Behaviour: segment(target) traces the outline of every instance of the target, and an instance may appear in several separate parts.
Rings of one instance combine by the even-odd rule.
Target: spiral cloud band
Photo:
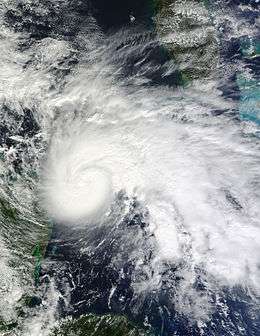
[[[97,165],[93,164],[94,161],[88,162],[87,155],[91,154],[81,149],[79,152],[75,152],[76,148],[71,152],[68,151],[72,148],[68,148],[60,152],[59,159],[51,162],[51,168],[48,172],[48,179],[46,179],[46,187],[48,191],[48,201],[46,205],[53,218],[59,222],[76,224],[85,221],[94,220],[98,214],[99,216],[104,213],[107,208],[112,193],[111,182],[111,178],[109,172]]]

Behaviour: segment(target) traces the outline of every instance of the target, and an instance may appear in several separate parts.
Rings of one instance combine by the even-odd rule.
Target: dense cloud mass
[[[5,0],[0,5],[1,35],[0,111],[1,115],[0,136],[0,208],[1,212],[0,245],[0,330],[9,331],[14,335],[66,335],[81,323],[86,327],[95,314],[109,316],[104,314],[124,315],[141,328],[138,335],[217,335],[256,336],[260,326],[259,301],[260,285],[260,239],[259,70],[259,23],[257,2],[251,1],[143,1]],[[130,327],[125,321],[108,317],[112,324]],[[95,323],[108,323],[98,317]],[[67,326],[72,317],[75,322]]]

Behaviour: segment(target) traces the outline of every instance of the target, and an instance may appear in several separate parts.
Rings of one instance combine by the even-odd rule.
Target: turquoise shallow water
[[[246,80],[242,78],[238,79],[238,84],[240,88],[241,94],[239,110],[240,114],[242,120],[248,120],[254,122],[258,124],[260,123],[260,111],[259,107],[260,101],[260,89],[259,82],[256,80]]]

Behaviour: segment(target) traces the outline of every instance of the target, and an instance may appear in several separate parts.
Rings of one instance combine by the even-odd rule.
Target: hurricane
[[[0,92],[1,115],[0,134],[0,266],[0,334],[16,336],[108,335],[193,336],[257,336],[260,328],[260,240],[259,41],[259,1],[153,1],[147,0],[130,2],[91,0],[56,1],[4,0],[0,5],[1,19]]]

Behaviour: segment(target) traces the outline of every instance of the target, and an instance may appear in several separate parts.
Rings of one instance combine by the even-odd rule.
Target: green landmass
[[[128,320],[126,317],[122,316],[106,315],[100,316],[92,314],[88,314],[80,317],[79,319],[73,319],[62,322],[59,326],[55,328],[50,336],[151,336],[151,334],[144,330],[140,329]]]

